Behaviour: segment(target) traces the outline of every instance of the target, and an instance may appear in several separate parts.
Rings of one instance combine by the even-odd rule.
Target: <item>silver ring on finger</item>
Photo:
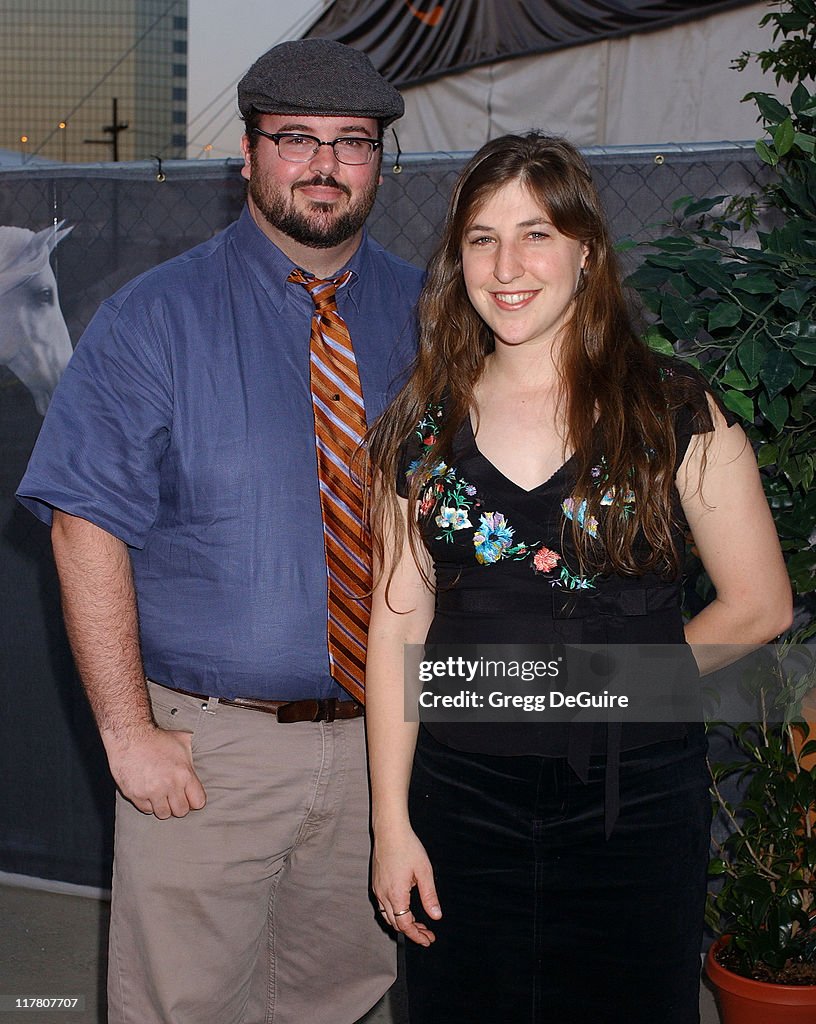
[[[400,917],[405,915],[409,913],[410,911],[410,907],[406,909],[398,912],[394,912],[394,917]]]

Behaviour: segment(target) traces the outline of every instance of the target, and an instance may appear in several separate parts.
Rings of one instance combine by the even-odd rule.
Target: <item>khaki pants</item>
[[[369,892],[368,793],[362,719],[327,723],[280,724],[271,715],[194,699],[150,683],[155,716],[159,726],[191,732],[194,764],[207,793],[207,806],[182,818],[156,819],[117,796],[117,806],[109,974],[109,1024],[353,1024],[389,987],[395,976],[395,945],[380,925]]]

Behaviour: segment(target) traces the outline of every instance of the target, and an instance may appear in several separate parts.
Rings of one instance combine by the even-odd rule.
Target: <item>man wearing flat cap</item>
[[[371,567],[363,520],[361,471],[349,468],[360,439],[395,389],[414,347],[413,309],[422,275],[370,239],[364,227],[379,185],[383,128],[403,113],[403,101],[363,54],[333,41],[314,39],[283,43],[259,58],[238,86],[248,198],[241,217],[217,237],[139,277],[105,302],[89,326],[59,386],[18,494],[51,527],[67,628],[118,790],[110,944],[109,1021],[115,1024],[353,1024],[393,981],[395,951],[369,896],[368,798],[363,735],[363,676]]]

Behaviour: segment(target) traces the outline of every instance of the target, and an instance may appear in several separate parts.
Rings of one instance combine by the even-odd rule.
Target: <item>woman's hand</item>
[[[416,920],[410,908],[411,890],[416,886],[424,911],[431,919],[439,920],[442,914],[435,888],[432,868],[425,850],[413,830],[407,827],[391,830],[375,838],[373,858],[372,885],[381,912],[392,928],[418,944],[427,947],[435,940],[435,935],[426,925]]]

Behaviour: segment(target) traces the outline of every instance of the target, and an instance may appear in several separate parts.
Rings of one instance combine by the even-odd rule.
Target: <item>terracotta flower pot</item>
[[[802,717],[807,724],[807,729],[800,726],[794,726],[794,748],[798,756],[803,745],[809,739],[816,739],[816,691],[812,691],[802,700],[801,713]],[[816,753],[798,759],[803,769],[809,770],[816,765]]]
[[[716,941],[709,950],[705,962],[706,973],[716,989],[718,1004],[723,1024],[802,1024],[813,1024],[816,1019],[816,985],[777,985],[742,977],[722,967],[716,960],[716,952],[730,940],[725,936]]]

